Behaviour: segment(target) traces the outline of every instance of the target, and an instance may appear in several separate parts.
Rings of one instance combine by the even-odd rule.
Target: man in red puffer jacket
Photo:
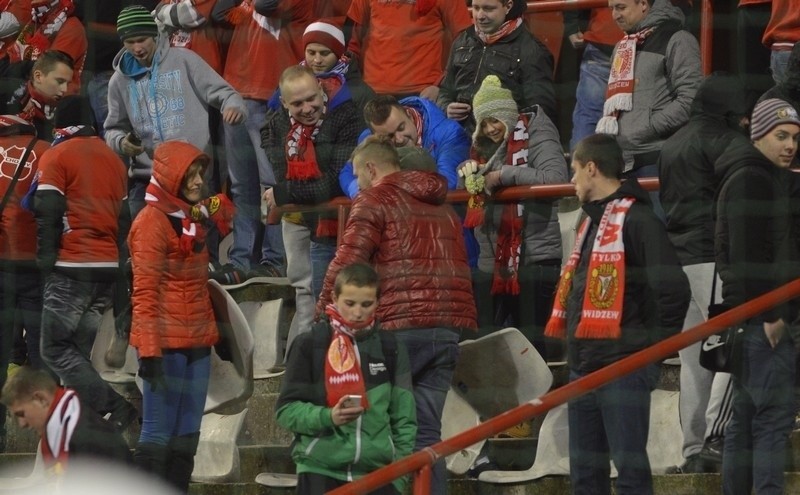
[[[470,274],[460,219],[446,202],[447,182],[443,177],[433,172],[400,169],[398,151],[389,139],[371,135],[357,147],[353,154],[354,171],[361,192],[355,197],[345,231],[334,260],[330,264],[317,308],[318,315],[331,302],[335,278],[342,267],[358,262],[372,264],[379,274],[381,303],[376,312],[383,330],[391,331],[407,347],[411,363],[413,391],[416,403],[418,425],[415,452],[440,441],[442,411],[458,355],[458,343],[461,330],[476,330],[477,326]],[[446,476],[444,463],[440,462],[433,468],[432,493],[445,493]]]

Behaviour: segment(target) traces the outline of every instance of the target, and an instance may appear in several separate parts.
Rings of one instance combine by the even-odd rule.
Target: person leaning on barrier
[[[648,195],[634,178],[620,182],[624,163],[621,149],[613,137],[597,134],[582,139],[575,148],[571,165],[576,194],[588,216],[581,225],[571,254],[562,272],[551,317],[546,328],[546,337],[566,338],[570,381],[576,380],[680,332],[690,299],[689,284],[663,226],[651,208]],[[657,382],[659,370],[657,365],[649,365],[571,401],[568,407],[570,464],[570,477],[574,495],[610,494],[610,459],[619,472],[615,492],[620,495],[647,495],[653,493],[652,476],[646,448],[650,419],[650,395]]]

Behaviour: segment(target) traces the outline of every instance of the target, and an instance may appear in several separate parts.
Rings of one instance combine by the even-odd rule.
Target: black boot
[[[146,442],[139,442],[136,447],[133,454],[134,464],[141,470],[161,480],[169,482],[167,474],[169,453],[169,446]]]
[[[169,458],[167,472],[167,479],[170,484],[178,489],[180,493],[188,493],[188,489],[192,472],[194,468],[194,459],[199,441],[200,433],[196,433],[179,436],[171,439],[169,445]]]

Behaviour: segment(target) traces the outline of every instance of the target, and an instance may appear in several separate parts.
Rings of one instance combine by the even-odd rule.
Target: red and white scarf
[[[607,204],[597,230],[592,247],[588,269],[580,321],[576,330],[575,339],[619,339],[621,335],[622,308],[625,290],[625,249],[622,234],[625,218],[635,199],[631,198],[619,198],[611,201]],[[580,227],[573,250],[563,271],[559,283],[551,316],[545,328],[545,336],[556,338],[566,338],[566,303],[571,290],[574,276],[581,254],[581,249],[586,239],[591,219],[587,217]]]
[[[412,107],[404,107],[407,115],[411,118],[414,125],[417,131],[417,136],[416,147],[422,147],[422,140],[424,129],[424,121],[423,117],[419,111]]]
[[[16,44],[10,47],[8,52],[12,63],[24,60],[35,60],[45,51],[49,48],[52,41],[74,10],[73,0],[52,0],[49,4],[32,7],[32,21],[20,30]]]
[[[654,26],[635,33],[627,35],[617,44],[611,66],[603,112],[603,117],[597,122],[596,129],[597,133],[614,135],[618,134],[618,124],[617,120],[620,112],[631,110],[633,106],[634,78],[634,68],[637,45],[641,45],[646,38],[653,32]]]
[[[172,217],[182,219],[182,232],[179,240],[179,244],[182,254],[187,255],[199,248],[205,243],[206,231],[203,221],[208,218],[213,221],[223,237],[231,232],[235,208],[230,200],[223,193],[205,199],[194,205],[190,205],[181,199],[171,194],[162,188],[155,177],[151,177],[150,182],[146,188],[145,202]]]
[[[478,36],[485,45],[491,45],[502,39],[510,34],[522,24],[522,17],[519,17],[506,21],[499,27],[497,31],[491,34],[485,34],[480,31],[477,23],[477,19],[474,20],[475,29]]]
[[[289,116],[291,126],[286,140],[285,151],[287,162],[286,180],[314,180],[322,176],[316,157],[314,143],[326,116],[328,99],[327,94],[323,90],[323,112],[319,120],[313,125],[305,125],[296,121],[291,115]]]
[[[334,304],[330,304],[324,309],[330,323],[332,332],[330,345],[326,354],[325,369],[325,379],[326,399],[329,407],[335,406],[344,395],[361,395],[361,407],[367,408],[366,385],[361,368],[360,357],[357,346],[355,343],[354,330],[361,330],[374,325],[374,317],[367,322],[357,324],[348,321],[343,318]]]
[[[27,121],[32,123],[37,120],[41,121],[52,120],[54,116],[55,105],[55,101],[46,97],[37,91],[35,89],[30,81],[28,81],[26,87],[25,95],[21,102],[23,110],[19,114],[20,117]]]
[[[81,413],[81,405],[75,390],[58,387],[55,392],[48,416],[48,421],[42,434],[41,445],[42,455],[46,468],[58,473],[63,471],[69,456],[69,444],[79,421]]]

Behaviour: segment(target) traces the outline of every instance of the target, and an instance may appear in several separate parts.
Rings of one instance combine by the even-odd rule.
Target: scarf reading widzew
[[[617,121],[620,111],[631,111],[633,106],[634,76],[634,67],[637,45],[641,44],[653,31],[655,27],[650,27],[636,33],[627,35],[618,43],[612,60],[605,101],[603,108],[603,116],[596,125],[596,132],[604,134],[617,135],[619,130]]]
[[[518,203],[508,203],[503,206],[500,223],[498,228],[493,280],[490,294],[509,294],[516,295],[520,293],[519,278],[519,267],[522,241],[523,215],[523,207]],[[506,153],[506,164],[512,166],[527,166],[529,141],[528,125],[529,123],[527,114],[520,114],[514,130],[508,134]]]
[[[81,405],[75,390],[58,387],[55,392],[47,423],[42,434],[41,448],[45,467],[52,469],[58,474],[63,471],[69,455],[69,445],[81,415]]]
[[[588,269],[580,320],[574,337],[582,339],[618,339],[621,335],[621,324],[622,308],[625,289],[625,252],[622,232],[626,216],[631,206],[635,202],[634,198],[614,199],[607,204],[597,230],[592,247]],[[566,305],[583,246],[591,220],[586,217],[579,230],[575,244],[560,279],[551,316],[545,328],[545,336],[564,339],[566,335]]]
[[[361,368],[360,357],[357,347],[354,343],[354,330],[360,330],[374,325],[374,318],[366,322],[357,325],[344,319],[334,304],[329,304],[325,310],[330,322],[332,334],[330,344],[326,354],[325,367],[325,385],[327,404],[330,408],[335,406],[343,395],[361,395],[361,407],[367,408],[366,386]]]
[[[211,219],[219,230],[222,238],[232,231],[231,225],[235,209],[231,201],[225,195],[221,194],[209,197],[194,205],[190,205],[179,198],[174,196],[163,189],[154,176],[150,178],[150,182],[147,187],[145,198],[146,203],[172,217],[181,219],[182,232],[179,240],[179,244],[182,254],[187,255],[199,248],[205,243],[206,231],[202,221],[206,219]]]

